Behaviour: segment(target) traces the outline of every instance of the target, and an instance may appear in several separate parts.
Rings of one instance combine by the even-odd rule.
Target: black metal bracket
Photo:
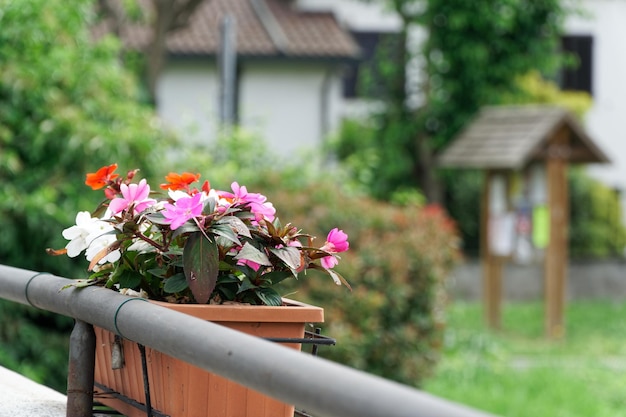
[[[315,346],[320,345],[336,345],[336,340],[327,336],[321,335],[321,328],[315,328],[315,332],[305,331],[305,334],[303,338],[277,338],[269,337],[263,339],[277,343],[287,343],[310,344]]]
[[[93,384],[103,392],[94,395],[96,401],[100,397],[112,396],[117,399],[138,409],[147,413],[148,411],[145,405],[109,388],[106,386],[97,382]],[[150,411],[153,417],[169,417],[168,415],[161,413],[154,409],[151,409]],[[108,412],[106,412],[99,410],[92,410],[97,414],[104,414]],[[115,415],[120,415],[118,414],[112,414]]]

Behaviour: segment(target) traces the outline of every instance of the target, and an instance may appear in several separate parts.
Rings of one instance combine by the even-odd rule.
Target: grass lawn
[[[483,321],[482,304],[456,302],[450,306],[443,355],[435,375],[425,382],[424,390],[439,396],[502,416],[511,417],[611,417],[626,416],[626,302],[572,302],[566,308],[566,335],[562,341],[550,341],[544,338],[542,303],[504,303],[503,330],[497,333],[487,330]]]

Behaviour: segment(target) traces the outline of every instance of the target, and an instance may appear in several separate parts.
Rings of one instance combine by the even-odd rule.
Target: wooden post
[[[489,223],[490,209],[489,200],[491,179],[493,175],[493,171],[488,171],[484,177],[483,192],[481,202],[480,240],[483,278],[483,293],[486,323],[490,328],[498,330],[501,328],[502,281],[502,260],[498,257],[493,255],[489,246]]]
[[[545,257],[545,328],[546,336],[550,338],[561,338],[565,335],[564,313],[568,256],[568,235],[569,213],[567,171],[567,163],[566,159],[569,139],[567,131],[563,129],[557,135],[550,149],[547,162],[548,200],[548,205],[550,213],[550,224],[549,241]]]

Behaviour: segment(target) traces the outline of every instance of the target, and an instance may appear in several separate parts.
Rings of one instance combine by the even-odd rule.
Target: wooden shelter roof
[[[566,128],[570,139],[567,148],[561,147],[559,156],[572,163],[610,162],[608,158],[597,146],[570,112],[560,107],[537,105],[527,106],[496,106],[483,108],[475,119],[470,123],[465,128],[439,156],[438,161],[441,167],[488,169],[518,169],[535,160],[541,160],[556,156],[549,148],[555,137]]]

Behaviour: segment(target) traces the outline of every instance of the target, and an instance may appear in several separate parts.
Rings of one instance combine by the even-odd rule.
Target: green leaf
[[[246,242],[239,252],[235,257],[235,259],[240,260],[249,260],[257,263],[261,265],[270,266],[272,265],[269,259],[266,254],[260,251],[248,242]]]
[[[337,285],[341,285],[343,283],[349,290],[353,290],[352,289],[349,283],[344,279],[342,275],[341,275],[337,272],[331,269],[326,269],[326,271]]]
[[[196,301],[201,304],[205,304],[209,299],[212,292],[215,287],[219,270],[219,255],[217,245],[215,241],[211,242],[201,232],[197,232],[190,235],[187,241],[183,254],[184,273],[189,287]]]
[[[217,224],[211,227],[210,231],[215,234],[221,236],[234,243],[238,246],[241,246],[241,243],[237,236],[233,230],[229,225],[223,224]]]
[[[148,214],[145,216],[151,223],[159,225],[166,226],[170,224],[170,221],[167,220],[161,212],[157,212],[159,213],[154,213]]]
[[[297,270],[301,265],[301,253],[298,248],[289,246],[290,247],[274,248],[270,248],[270,252],[277,256],[280,259],[292,270]]]
[[[188,284],[184,273],[179,273],[172,276],[165,280],[164,291],[168,293],[177,293],[183,291],[188,288]]]
[[[256,293],[259,298],[265,305],[272,306],[278,306],[282,305],[282,298],[278,292],[271,288],[262,288],[258,290],[257,289]]]
[[[286,271],[274,271],[265,274],[264,273],[262,277],[267,280],[268,280],[269,284],[272,285],[276,284],[288,278],[294,277],[295,276],[292,272]]]
[[[239,294],[246,291],[251,290],[259,288],[255,285],[246,277],[241,283],[237,292],[237,294]]]
[[[217,204],[217,202],[215,198],[214,197],[210,197],[205,201],[203,209],[202,214],[207,215],[213,214],[215,212],[215,208]]]
[[[75,279],[71,284],[67,284],[60,289],[63,290],[70,287],[81,288],[92,286],[97,284],[102,281],[98,279]]]
[[[134,271],[129,270],[125,269],[120,275],[119,278],[119,282],[120,288],[134,288],[140,285],[141,281],[141,275]]]
[[[250,231],[248,227],[240,218],[233,216],[229,216],[220,220],[217,224],[226,224],[238,235],[247,237],[252,238]]]
[[[234,286],[229,286],[223,285],[219,287],[219,291],[222,293],[224,301],[225,300],[234,300],[236,296],[236,291],[234,290],[238,287]]]
[[[348,282],[342,275],[335,271],[331,269],[327,269],[322,267],[322,266],[315,264],[311,264],[311,269],[313,269],[325,272],[332,278],[335,283],[335,284],[339,285],[343,284],[344,285],[352,292],[352,288]]]
[[[233,274],[229,274],[227,275],[223,275],[219,276],[217,283],[220,285],[225,284],[236,284],[238,285],[243,281]]]
[[[157,277],[161,278],[165,278],[167,270],[160,268],[154,268],[152,269],[148,269],[147,272]]]
[[[194,222],[190,221],[185,222],[183,225],[176,229],[172,235],[172,239],[174,239],[179,236],[186,233],[190,233],[197,232],[200,230]]]

